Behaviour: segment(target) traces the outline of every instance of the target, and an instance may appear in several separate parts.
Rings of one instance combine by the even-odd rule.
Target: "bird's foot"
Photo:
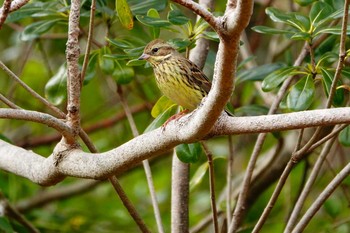
[[[188,113],[190,111],[187,109],[184,110],[170,117],[162,126],[162,131],[164,131],[168,123],[169,123],[174,120],[178,120],[179,119]]]

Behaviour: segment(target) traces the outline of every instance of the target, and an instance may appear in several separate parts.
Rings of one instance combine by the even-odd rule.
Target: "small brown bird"
[[[159,39],[157,39],[150,42],[145,48],[143,53],[139,58],[139,60],[147,60],[153,67],[157,84],[162,93],[171,100],[182,107],[191,111],[195,109],[200,104],[202,100],[208,93],[211,87],[211,83],[202,71],[192,62],[184,57],[174,48],[169,44]]]

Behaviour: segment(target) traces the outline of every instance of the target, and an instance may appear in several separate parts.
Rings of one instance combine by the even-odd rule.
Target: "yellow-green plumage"
[[[187,109],[194,110],[200,103],[203,97],[207,95],[211,87],[211,83],[200,69],[193,63],[189,60],[183,57],[172,47],[167,43],[158,39],[151,42],[145,47],[144,52],[139,59],[147,60],[153,66],[157,84],[162,93],[174,102]]]

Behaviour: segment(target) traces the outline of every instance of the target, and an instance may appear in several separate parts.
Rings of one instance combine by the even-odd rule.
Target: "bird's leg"
[[[163,130],[164,130],[166,126],[169,122],[173,120],[177,120],[179,119],[188,113],[189,111],[188,109],[184,109],[184,110],[170,117],[162,126]]]

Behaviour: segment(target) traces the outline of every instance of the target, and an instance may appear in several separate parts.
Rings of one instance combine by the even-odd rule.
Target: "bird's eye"
[[[158,52],[159,49],[157,48],[153,48],[152,51],[154,53]]]

